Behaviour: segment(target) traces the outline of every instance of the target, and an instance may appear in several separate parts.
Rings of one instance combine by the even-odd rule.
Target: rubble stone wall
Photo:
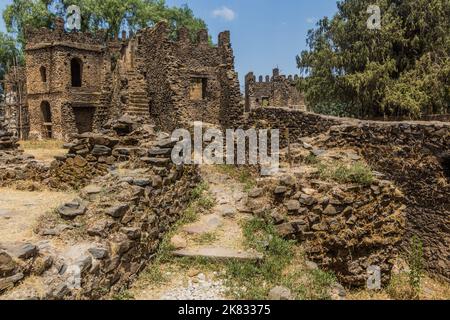
[[[349,146],[358,147],[374,170],[380,171],[399,186],[405,195],[407,230],[404,244],[405,250],[412,236],[416,235],[424,244],[424,253],[426,264],[429,270],[450,280],[449,258],[450,254],[450,179],[449,170],[450,136],[450,124],[443,122],[386,122],[364,121],[319,115],[300,111],[276,108],[253,109],[248,116],[247,126],[280,128],[289,128],[289,137],[291,142],[300,142],[303,137],[318,135],[323,135],[323,144],[330,147],[341,146]],[[286,136],[282,134],[282,145],[286,145]]]
[[[332,270],[342,284],[353,287],[362,287],[366,285],[368,267],[375,265],[381,268],[383,285],[387,285],[403,238],[405,223],[401,194],[391,182],[383,180],[374,180],[370,185],[354,184],[343,184],[321,180],[317,174],[311,173],[293,174],[289,172],[279,178],[261,179],[257,188],[250,192],[249,207],[255,215],[269,219],[273,222],[278,233],[285,238],[298,240],[302,244],[308,258],[316,263],[324,270]],[[269,210],[261,201],[263,195],[271,201]]]
[[[168,26],[164,23],[159,23],[154,28],[141,30],[136,36],[140,39],[136,52],[137,70],[146,77],[148,84],[150,117],[156,124],[159,129],[170,131],[176,128],[182,128],[192,121],[201,121],[216,124],[227,121],[228,117],[239,117],[244,113],[239,103],[240,97],[237,75],[234,70],[234,58],[228,32],[220,33],[218,46],[211,45],[206,30],[199,31],[196,41],[192,41],[186,28],[180,30],[176,41],[170,40]],[[193,99],[190,94],[192,83],[197,80],[203,84],[203,97]]]
[[[0,292],[13,299],[98,299],[121,292],[131,284],[155,254],[164,236],[174,222],[178,221],[191,199],[191,191],[199,182],[198,168],[194,166],[176,166],[169,160],[175,142],[166,134],[155,134],[152,127],[138,125],[124,116],[118,121],[105,126],[105,134],[88,133],[80,135],[66,146],[69,150],[66,156],[58,157],[49,167],[11,153],[7,159],[0,158],[2,165],[12,165],[13,170],[0,168],[0,182],[9,183],[22,179],[32,179],[32,177],[14,175],[13,171],[22,175],[33,174],[51,186],[61,189],[65,185],[80,190],[79,197],[55,210],[58,217],[52,216],[43,219],[35,230],[39,235],[50,240],[57,237],[60,242],[57,249],[50,244],[42,246],[37,243],[0,244]],[[38,292],[32,287],[15,291],[15,287],[29,276],[43,277],[43,286]],[[128,160],[127,165],[117,170],[117,163]]]

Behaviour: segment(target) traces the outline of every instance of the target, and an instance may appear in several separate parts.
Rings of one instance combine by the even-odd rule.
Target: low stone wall
[[[316,135],[322,144],[329,147],[357,147],[374,170],[380,171],[401,188],[405,196],[407,231],[404,241],[404,247],[408,248],[408,242],[413,235],[417,235],[424,243],[424,252],[426,267],[432,272],[450,280],[450,270],[448,261],[450,254],[450,181],[449,173],[450,133],[450,123],[438,122],[390,122],[364,121],[326,116],[294,110],[274,108],[262,108],[254,110],[248,114],[248,120],[241,126],[252,127],[289,128],[289,137],[291,142],[300,142],[302,138]],[[282,134],[282,145],[286,145],[286,137]]]
[[[44,216],[34,231],[47,241],[40,241],[36,243],[21,243],[5,246],[0,245],[0,292],[7,291],[2,298],[21,299],[99,299],[127,288],[144,268],[156,252],[163,237],[172,224],[178,221],[190,201],[191,191],[199,182],[198,168],[194,166],[176,166],[169,159],[175,143],[162,133],[147,146],[145,140],[135,140],[141,130],[135,130],[123,124],[112,126],[119,137],[106,135],[94,134],[78,136],[77,142],[70,145],[68,155],[59,159],[54,165],[72,171],[89,166],[89,157],[95,157],[95,163],[100,163],[100,157],[106,157],[104,161],[117,161],[108,166],[107,172],[89,180],[90,185],[83,188],[76,199],[59,207],[54,214]],[[38,276],[43,286],[38,290],[25,280],[30,276]],[[127,149],[128,153],[123,152],[125,140],[136,145]],[[129,160],[119,170],[116,165],[119,160]],[[47,171],[56,179],[55,172],[51,168]],[[23,285],[18,288],[13,288],[22,281]],[[84,149],[73,157],[68,156]],[[105,151],[100,154],[92,150]],[[125,133],[131,130],[131,134]],[[138,152],[131,154],[133,150]]]
[[[363,123],[356,125],[347,125],[334,127],[330,130],[329,140],[323,143],[328,146],[342,146],[349,145],[358,147],[373,169],[384,173],[388,179],[394,181],[402,190],[406,196],[405,201],[407,215],[407,231],[403,246],[407,251],[411,237],[416,236],[424,243],[425,263],[431,272],[442,276],[450,280],[449,258],[450,254],[450,179],[448,163],[450,147],[450,124],[436,123]]]
[[[269,128],[280,129],[281,137],[285,138],[286,130],[284,129],[289,129],[289,135],[292,142],[298,141],[303,137],[316,135],[320,133],[327,132],[332,126],[340,124],[345,120],[334,117],[318,115],[313,113],[285,108],[277,108],[268,107],[264,108],[257,108],[248,113],[247,118],[241,125],[245,127]],[[283,139],[281,144],[285,144],[285,140]]]
[[[154,136],[153,128],[149,126],[140,127],[131,119],[125,116],[109,125],[107,130],[102,133],[88,133],[75,135],[70,143],[64,144],[69,152],[63,156],[59,156],[49,165],[34,160],[32,156],[28,156],[17,150],[11,150],[2,154],[0,164],[0,186],[6,186],[11,183],[21,181],[37,182],[46,186],[51,189],[66,190],[79,189],[85,186],[95,177],[105,175],[111,167],[120,162],[128,160],[133,157],[138,158],[144,156],[149,150],[139,145],[155,137]]]

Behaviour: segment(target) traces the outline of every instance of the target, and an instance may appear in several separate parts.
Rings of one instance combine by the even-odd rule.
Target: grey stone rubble
[[[174,288],[164,293],[160,298],[162,300],[225,300],[225,295],[228,289],[224,284],[223,280],[216,280],[208,279],[202,272],[199,275],[195,277],[188,280],[188,285]]]

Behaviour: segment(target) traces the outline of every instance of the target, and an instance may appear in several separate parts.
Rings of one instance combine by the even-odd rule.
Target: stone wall
[[[49,241],[34,243],[0,244],[0,293],[6,294],[1,298],[22,299],[97,299],[117,293],[129,286],[154,255],[165,233],[181,216],[189,202],[191,191],[199,182],[197,166],[174,166],[169,158],[175,142],[170,140],[167,134],[160,133],[156,135],[149,126],[139,126],[125,117],[107,125],[103,134],[82,134],[68,145],[69,151],[66,156],[60,157],[49,167],[43,166],[40,174],[56,181],[63,176],[53,170],[70,177],[60,181],[79,180],[79,184],[70,186],[79,189],[89,181],[90,185],[81,190],[78,198],[59,207],[54,215],[43,217],[35,230],[38,235]],[[36,289],[31,282],[26,282],[29,276],[39,277],[43,285]],[[85,171],[92,171],[103,165],[105,171],[87,176]],[[116,166],[120,161],[123,165],[119,171]],[[23,282],[19,289],[14,286]],[[16,179],[10,178],[9,184]]]
[[[247,205],[254,214],[269,220],[275,225],[275,230],[284,238],[297,240],[303,247],[308,259],[318,264],[322,270],[331,270],[342,284],[352,287],[365,287],[367,279],[367,269],[374,265],[380,267],[383,285],[387,285],[390,281],[392,269],[399,251],[405,228],[405,215],[401,192],[389,181],[375,179],[370,185],[351,183],[344,184],[323,180],[311,167],[299,174],[292,170],[276,178],[266,178],[258,180],[258,187],[250,192]],[[269,205],[265,203],[264,198],[270,199]],[[309,150],[305,150],[305,155],[309,154]]]
[[[257,108],[270,106],[273,107],[288,107],[294,109],[299,109],[303,110],[306,108],[303,95],[297,88],[298,75],[287,77],[279,74],[279,69],[274,69],[272,77],[268,76],[259,76],[258,81],[252,71],[245,76],[245,107],[247,111]]]
[[[450,255],[450,223],[448,218],[450,214],[450,188],[449,165],[450,141],[450,124],[442,122],[383,122],[365,121],[325,116],[299,111],[275,108],[251,110],[245,126],[269,127],[282,129],[289,128],[290,143],[299,142],[306,136],[318,136],[319,142],[328,147],[357,147],[374,170],[380,171],[390,180],[394,181],[401,189],[405,195],[407,230],[403,245],[406,250],[412,236],[416,235],[423,241],[425,260],[428,269],[434,273],[450,279],[448,260]],[[282,144],[286,145],[286,136],[282,134]]]
[[[150,118],[161,129],[168,131],[184,127],[192,121],[201,121],[215,124],[226,123],[228,118],[239,118],[244,113],[239,104],[240,96],[237,75],[234,70],[234,58],[230,42],[229,32],[220,33],[218,46],[211,45],[206,30],[202,30],[198,33],[196,41],[192,41],[186,28],[180,30],[176,42],[170,39],[168,27],[166,23],[159,23],[154,28],[141,30],[136,36],[138,40],[136,55],[137,71],[144,76],[147,82]],[[196,90],[202,90],[202,95],[195,98],[191,96],[191,86],[196,82],[203,83],[203,87]]]

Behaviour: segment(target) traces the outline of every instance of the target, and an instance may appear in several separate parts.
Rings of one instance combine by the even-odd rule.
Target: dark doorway
[[[52,138],[52,117],[50,104],[46,101],[41,102],[41,111],[43,119],[44,133],[44,137],[50,139]]]
[[[77,126],[78,133],[92,132],[93,128],[93,122],[96,108],[94,107],[73,107],[73,111],[75,116],[76,128]]]
[[[75,58],[71,60],[71,79],[72,87],[81,87],[82,85],[82,61],[77,58]]]

